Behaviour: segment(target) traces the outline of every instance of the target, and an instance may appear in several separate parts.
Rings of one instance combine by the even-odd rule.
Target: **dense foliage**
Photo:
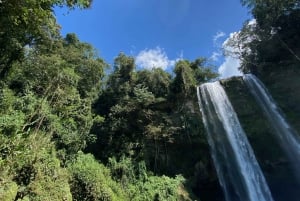
[[[251,72],[263,77],[267,77],[274,72],[279,72],[283,70],[291,70],[299,68],[300,60],[300,4],[299,0],[283,0],[279,1],[273,0],[241,0],[242,4],[248,7],[254,19],[250,21],[245,22],[244,26],[241,31],[229,40],[227,45],[232,47],[227,50],[240,58],[242,62],[240,69],[244,72]]]
[[[66,6],[70,8],[89,8],[91,0],[26,0],[21,2],[16,0],[1,0],[0,6],[0,200],[8,201],[43,200],[186,200],[197,199],[196,195],[202,189],[201,196],[210,200],[210,196],[205,196],[205,188],[216,181],[211,166],[207,143],[204,136],[204,131],[197,105],[195,86],[214,79],[218,76],[208,65],[205,58],[199,58],[194,61],[181,60],[176,63],[173,74],[166,72],[159,68],[136,70],[134,58],[121,53],[116,58],[111,73],[105,74],[108,66],[91,45],[80,41],[75,34],[68,34],[64,37],[61,36],[53,12],[54,6]],[[242,0],[243,4],[249,7],[256,21],[250,23],[246,22],[244,28],[234,39],[228,42],[232,49],[242,60],[241,69],[245,72],[253,72],[265,77],[284,66],[291,69],[299,68],[299,2],[295,0],[276,1]]]
[[[53,41],[59,36],[59,27],[56,23],[56,20],[53,11],[54,6],[67,6],[71,8],[79,7],[80,8],[86,8],[90,6],[92,0],[45,0],[41,1],[31,0],[25,0],[21,2],[17,0],[2,0],[0,3],[0,45],[0,78],[3,78],[8,72],[14,61],[24,58],[25,54],[25,46],[33,46],[31,45],[39,46],[40,44],[47,45],[47,49],[53,45]]]
[[[136,71],[134,58],[121,53],[116,57],[112,73],[105,75],[105,70],[108,66],[98,55],[96,50],[89,44],[80,41],[75,34],[67,34],[63,39],[60,35],[58,25],[53,14],[53,7],[60,6],[86,8],[90,6],[90,0],[75,1],[55,0],[36,1],[32,0],[20,1],[2,0],[0,6],[0,117],[0,200],[140,200],[189,200],[193,195],[187,192],[188,186],[184,177],[176,174],[192,175],[195,164],[201,160],[201,154],[191,160],[183,161],[189,164],[189,171],[183,164],[179,170],[173,163],[177,160],[175,156],[168,152],[173,146],[180,147],[182,143],[195,146],[200,144],[207,145],[203,139],[203,127],[195,122],[200,120],[195,108],[196,101],[194,93],[195,85],[216,77],[216,73],[205,67],[205,59],[199,59],[194,62],[181,61],[176,64],[175,77],[159,68]],[[189,141],[179,141],[188,137]],[[163,174],[170,176],[159,176]]]
[[[226,51],[238,57],[241,61],[241,65],[240,69],[245,73],[255,73],[264,83],[284,115],[286,121],[294,128],[300,133],[300,108],[299,104],[300,100],[300,84],[299,80],[300,74],[300,0],[241,0],[242,4],[248,7],[253,17],[253,19],[245,23],[241,31],[232,35],[231,39],[227,41]],[[240,77],[221,81],[227,93],[252,146],[259,163],[263,171],[274,200],[292,200],[298,196],[298,188],[295,174],[291,169],[287,156],[275,138],[274,131],[271,124],[263,118],[262,110],[254,100]],[[279,189],[278,185],[284,187]]]
[[[227,41],[225,52],[238,57],[241,61],[240,69],[245,73],[251,73],[255,74],[263,81],[274,98],[287,117],[290,123],[299,131],[300,107],[299,108],[300,96],[299,90],[300,86],[299,78],[300,74],[300,0],[283,0],[279,1],[273,0],[241,0],[242,4],[248,7],[253,17],[252,21],[247,21],[240,32],[232,35],[231,39]]]

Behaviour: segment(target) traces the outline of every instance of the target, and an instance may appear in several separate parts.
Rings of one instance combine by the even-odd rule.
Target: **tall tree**
[[[237,36],[236,40],[232,42],[234,47],[243,46],[243,47],[239,53],[242,59],[242,64],[241,69],[245,72],[253,72],[259,74],[267,74],[277,68],[276,66],[284,65],[287,66],[287,63],[291,63],[300,64],[300,4],[299,0],[284,0],[280,1],[272,0],[242,0],[241,3],[249,8],[255,20],[255,23],[250,24],[246,22],[243,29]]]
[[[175,73],[175,77],[173,81],[172,87],[172,91],[179,95],[179,97],[185,98],[194,94],[195,90],[195,86],[210,80],[217,77],[219,75],[213,71],[210,66],[206,66],[206,59],[202,58],[199,58],[192,62],[191,62],[187,60],[182,60],[176,63],[174,71]]]
[[[6,75],[14,61],[19,60],[24,56],[24,47],[27,46],[37,45],[41,43],[48,43],[48,48],[51,47],[53,40],[59,36],[59,27],[56,22],[53,12],[53,8],[56,6],[62,6],[66,5],[70,8],[80,7],[78,8],[88,8],[91,4],[91,0],[45,0],[41,1],[37,0],[25,0],[21,1],[17,0],[2,0],[0,3],[0,54],[0,79]]]
[[[33,109],[26,113],[26,122],[21,131],[34,130],[41,130],[48,133],[48,135],[52,136],[58,147],[65,150],[69,153],[73,153],[85,147],[86,142],[90,140],[89,130],[93,121],[91,106],[99,91],[106,64],[102,59],[98,57],[94,49],[91,45],[80,42],[74,34],[68,34],[65,39],[60,39],[55,42],[55,51],[51,53],[43,54],[37,49],[33,48],[28,50],[25,61],[14,64],[10,74],[7,78],[7,83],[12,90],[21,97],[29,94],[34,97],[35,102],[32,100]]]
[[[171,81],[171,75],[160,68],[154,68],[150,70],[142,70],[137,72],[137,84],[140,84],[145,87],[157,97],[166,97],[169,93],[169,89]]]

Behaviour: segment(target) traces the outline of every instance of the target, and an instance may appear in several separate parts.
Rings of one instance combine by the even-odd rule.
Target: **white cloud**
[[[240,59],[237,58],[239,57],[229,54],[225,54],[225,59],[218,69],[218,73],[219,73],[221,78],[227,78],[233,76],[239,76],[243,74],[237,69],[240,67]],[[233,53],[234,52],[238,53],[240,50],[239,48],[235,47],[229,46],[229,41],[233,39],[234,40],[236,39],[239,33],[240,32],[232,32],[234,33],[230,33],[229,37],[223,42],[222,47],[225,52],[229,52]]]
[[[218,72],[219,73],[221,78],[227,78],[233,76],[238,76],[243,74],[238,70],[238,69],[240,65],[240,60],[232,57],[225,57],[225,60],[221,66],[219,67]]]
[[[256,26],[257,22],[256,19],[253,19],[249,21],[248,24],[248,25],[252,26]]]
[[[239,58],[240,57],[242,52],[246,52],[250,53],[251,49],[246,45],[254,39],[259,40],[259,38],[255,35],[242,35],[241,31],[239,31],[237,32],[230,33],[229,37],[223,42],[222,47],[225,52],[225,59],[223,63],[219,68],[218,71],[221,76],[221,78],[226,78],[232,76],[238,76],[243,74],[237,69],[240,67],[241,62]],[[253,19],[248,22],[248,27],[250,31],[254,29],[256,25],[256,21],[257,20]]]
[[[241,55],[242,52],[246,52],[251,53],[248,51],[251,51],[247,45],[254,40],[254,39],[259,40],[258,36],[253,34],[253,33],[249,35],[250,34],[244,34],[240,31],[236,32],[234,32],[230,33],[229,37],[223,42],[222,47],[226,54],[236,55],[236,57],[240,55]],[[249,30],[249,31],[253,31],[255,29],[256,23],[256,21],[257,20],[253,19],[248,22],[247,26]]]
[[[220,61],[219,60],[222,55],[221,50],[221,46],[222,46],[219,40],[225,36],[227,35],[224,32],[220,31],[218,31],[213,37],[213,43],[215,48],[217,48],[217,50],[213,52],[209,59],[214,62]]]
[[[215,62],[219,60],[220,56],[221,56],[223,55],[219,52],[214,51],[211,56],[210,59]]]
[[[240,41],[240,32],[234,32],[230,33],[228,38],[224,40],[223,45],[222,43],[222,48],[225,54],[225,55],[230,56],[236,58],[238,58],[241,53],[243,49],[244,44],[239,42]]]
[[[225,36],[226,34],[224,32],[220,31],[218,32],[213,36],[213,40],[214,44],[221,38]]]
[[[157,68],[161,68],[164,70],[165,70],[169,67],[170,67],[174,66],[177,61],[181,59],[179,58],[178,58],[174,60],[170,60],[167,55],[165,51],[161,48],[159,47],[154,48],[156,49],[145,49],[139,52],[135,60],[137,65],[142,68],[148,69]]]

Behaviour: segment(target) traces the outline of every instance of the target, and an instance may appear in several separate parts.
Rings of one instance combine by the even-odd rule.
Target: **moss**
[[[17,196],[18,189],[18,185],[14,182],[8,182],[6,183],[0,183],[0,197],[2,201],[11,201],[15,200],[16,194]]]
[[[286,66],[286,69],[278,69],[272,73],[260,77],[264,83],[267,87],[272,96],[282,110],[291,125],[297,130],[298,134],[300,134],[300,95],[300,70],[299,66],[293,66],[289,65],[291,66]]]

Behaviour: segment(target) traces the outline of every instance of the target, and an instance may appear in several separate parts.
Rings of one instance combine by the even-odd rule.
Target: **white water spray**
[[[299,184],[300,182],[300,172],[299,174],[300,166],[300,140],[299,136],[296,131],[292,128],[286,120],[283,114],[262,82],[255,76],[251,74],[246,74],[243,78],[247,86],[259,105],[262,109],[264,113],[270,124],[273,128],[274,133],[277,140],[280,145],[285,152],[294,170],[294,173],[297,178]]]
[[[224,90],[218,81],[213,83],[206,83],[197,88],[197,93],[204,124],[207,132],[207,136],[211,151],[212,156],[221,185],[224,191],[225,197],[227,201],[272,201],[273,199],[264,177],[253,152],[253,151],[239,122],[236,114]]]

